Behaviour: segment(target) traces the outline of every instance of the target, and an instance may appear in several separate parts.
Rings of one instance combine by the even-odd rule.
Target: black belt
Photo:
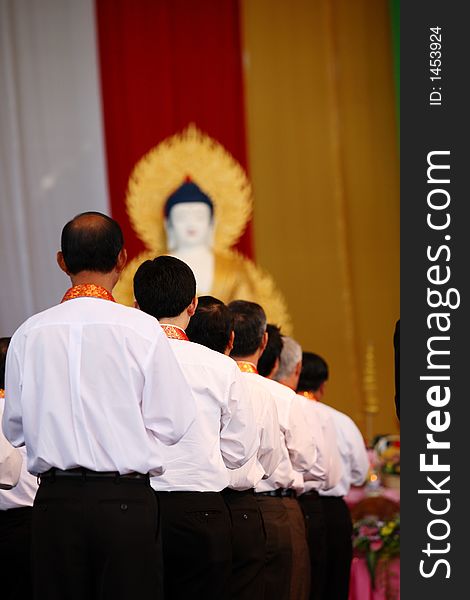
[[[275,498],[281,498],[282,496],[282,490],[280,489],[276,489],[278,490],[271,490],[268,492],[255,492],[255,496],[271,496]]]
[[[280,489],[275,489],[277,490],[273,490],[264,492],[255,492],[254,496],[265,496],[276,497],[280,497],[282,496],[281,491]]]
[[[225,496],[234,495],[252,495],[255,493],[254,492],[253,488],[244,490],[236,490],[228,487],[223,489],[220,493]]]
[[[142,482],[144,483],[149,481],[149,475],[133,472],[126,474],[119,474],[119,472],[100,472],[94,471],[81,467],[65,470],[61,470],[53,467],[47,471],[38,475],[39,479],[42,481],[53,481],[57,479],[80,479],[84,481],[91,480],[113,480],[117,482],[124,480],[128,481],[130,480]]]
[[[282,489],[281,492],[281,496],[284,497],[291,497],[296,498],[297,496],[296,491],[293,489]]]

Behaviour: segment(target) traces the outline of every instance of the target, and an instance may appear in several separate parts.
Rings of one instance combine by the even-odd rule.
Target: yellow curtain
[[[378,433],[397,432],[394,404],[393,328],[399,316],[399,169],[396,133],[390,17],[386,0],[242,0],[243,33],[249,162],[255,197],[254,227],[257,262],[272,273],[287,299],[294,324],[294,336],[305,349],[322,355],[331,366],[326,401],[353,417],[368,439]],[[373,411],[378,404],[378,414],[367,418],[366,409]]]

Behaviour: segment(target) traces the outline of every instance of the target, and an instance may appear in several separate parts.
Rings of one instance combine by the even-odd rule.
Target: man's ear
[[[232,330],[230,334],[229,340],[226,348],[224,352],[225,355],[229,356],[232,350],[233,350],[235,335],[234,331]]]
[[[65,274],[70,275],[64,260],[63,253],[60,251],[58,251],[56,257],[57,263],[59,267]]]
[[[296,366],[295,371],[295,375],[296,377],[299,376],[302,368],[302,361],[299,361]]]
[[[188,316],[191,317],[195,314],[198,303],[198,298],[195,296],[191,302],[192,303],[188,306],[187,311]]]
[[[261,356],[267,346],[269,334],[266,330],[263,335],[263,336],[260,347],[260,356]]]
[[[116,269],[119,274],[122,272],[127,262],[127,250],[123,247],[120,251],[117,258],[116,265]]]

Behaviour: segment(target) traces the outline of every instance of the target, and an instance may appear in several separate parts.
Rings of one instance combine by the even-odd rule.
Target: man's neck
[[[296,388],[294,388],[289,380],[283,379],[277,380],[278,382],[294,391],[296,391]]]
[[[187,316],[178,315],[177,317],[163,317],[158,320],[161,325],[166,324],[175,326],[185,330],[188,324],[188,320]]]
[[[257,367],[259,359],[259,353],[257,352],[251,355],[242,357],[233,355],[231,355],[231,358],[238,362],[248,362],[252,364],[256,367]]]
[[[92,284],[102,287],[111,293],[117,281],[115,271],[108,273],[102,273],[90,271],[83,271],[75,275],[71,275],[70,278],[73,286]]]

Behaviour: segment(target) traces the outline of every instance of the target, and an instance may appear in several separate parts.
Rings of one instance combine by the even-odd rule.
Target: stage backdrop
[[[223,144],[247,168],[254,185],[254,225],[241,242],[241,249],[270,271],[286,297],[294,323],[294,335],[306,349],[321,353],[332,367],[328,401],[355,418],[365,433],[383,433],[397,430],[393,412],[393,328],[399,312],[398,263],[398,170],[390,21],[387,0],[291,0],[202,0],[198,2],[179,0],[14,0],[0,0],[0,82],[4,93],[0,118],[0,281],[0,335],[9,335],[28,316],[57,302],[68,282],[54,264],[62,224],[76,213],[92,209],[110,212],[122,222],[132,256],[142,247],[131,232],[124,210],[125,187],[134,163],[151,148],[192,121]],[[379,412],[366,432],[364,401],[379,403]]]
[[[239,12],[237,0],[199,0],[195,3],[184,0],[159,1],[151,0],[96,0],[103,108],[105,127],[109,186],[112,213],[123,225],[129,253],[133,258],[144,246],[135,236],[127,218],[124,201],[128,179],[133,167],[139,159],[160,141],[184,129],[193,122],[203,131],[217,140],[247,169],[245,130],[244,99],[242,79]],[[237,247],[248,256],[252,256],[250,231],[248,228]]]
[[[399,315],[399,174],[390,17],[387,0],[295,0],[288,2],[265,0],[247,0],[242,3],[250,168],[256,202],[254,215],[255,249],[256,259],[274,274],[280,287],[285,293],[294,320],[295,336],[306,349],[322,355],[330,365],[330,380],[326,401],[351,415],[366,433],[364,406],[369,386],[380,408],[367,433],[387,433],[399,427],[394,415],[393,330]]]

